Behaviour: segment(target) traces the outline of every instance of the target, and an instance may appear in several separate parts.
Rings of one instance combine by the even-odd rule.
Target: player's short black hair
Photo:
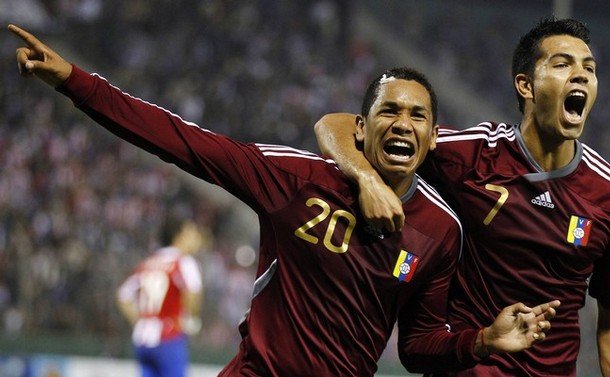
[[[186,220],[183,217],[174,215],[175,214],[169,214],[164,218],[163,222],[160,227],[159,240],[163,246],[168,246],[172,244],[174,239],[182,229]]]
[[[531,77],[533,75],[536,61],[541,57],[540,45],[542,41],[548,37],[559,35],[568,35],[583,40],[586,44],[590,44],[590,32],[586,25],[580,21],[572,19],[558,19],[553,16],[540,20],[538,24],[528,32],[522,36],[513,54],[512,69],[513,80],[517,74],[524,73]],[[517,91],[517,96],[519,104],[519,109],[523,114],[524,108],[524,100]]]
[[[432,86],[424,74],[414,69],[406,67],[400,67],[396,68],[392,68],[385,71],[373,80],[369,84],[362,103],[361,114],[364,117],[368,116],[370,110],[373,104],[377,99],[381,82],[384,76],[388,78],[391,77],[398,79],[410,80],[415,81],[425,87],[430,96],[433,120],[433,125],[435,125],[437,120],[437,98]]]

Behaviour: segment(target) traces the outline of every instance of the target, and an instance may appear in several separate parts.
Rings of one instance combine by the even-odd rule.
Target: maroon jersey
[[[462,375],[473,376],[513,375],[518,376],[575,376],[579,341],[578,310],[584,305],[588,282],[591,275],[590,294],[608,306],[610,302],[610,212],[610,165],[589,147],[580,142],[576,142],[576,156],[570,164],[556,171],[544,172],[527,152],[518,127],[504,124],[483,123],[460,132],[441,128],[436,150],[424,164],[420,174],[431,180],[460,216],[464,226],[465,241],[464,254],[459,263],[456,283],[450,294],[449,323],[455,331],[489,325],[502,307],[520,301],[530,306],[558,298],[562,302],[545,341],[526,351],[514,354],[495,354]]]
[[[59,90],[70,97],[79,108],[110,131],[203,179],[221,186],[246,203],[258,213],[260,224],[260,244],[259,263],[251,307],[240,329],[243,338],[237,355],[222,372],[221,376],[372,376],[396,322],[399,330],[398,347],[402,362],[411,370],[439,370],[473,364],[476,358],[473,352],[477,329],[456,334],[448,332],[445,325],[447,290],[460,251],[462,232],[457,218],[429,185],[417,178],[403,199],[407,222],[401,233],[377,234],[367,230],[357,210],[357,191],[332,162],[309,152],[281,146],[241,143],[201,128],[161,108],[125,94],[98,76],[88,74],[74,67],[72,75]]]

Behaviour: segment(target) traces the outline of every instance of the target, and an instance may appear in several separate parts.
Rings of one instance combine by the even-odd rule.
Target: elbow
[[[335,116],[337,116],[337,114],[330,113],[324,115],[315,123],[314,128],[314,132],[318,133],[321,129],[325,128],[329,120],[330,119],[331,119]]]
[[[314,133],[316,137],[317,142],[321,152],[326,155],[329,154],[330,151],[327,146],[326,139],[328,136],[326,129],[327,129],[326,120],[330,115],[325,115],[317,121],[314,126]]]
[[[314,125],[314,132],[318,137],[321,133],[322,135],[323,130],[326,126],[327,119],[329,118],[329,114],[325,114],[327,115],[323,115]]]

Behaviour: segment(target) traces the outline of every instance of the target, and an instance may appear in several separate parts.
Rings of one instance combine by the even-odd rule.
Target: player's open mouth
[[[384,149],[385,153],[397,159],[403,160],[407,160],[414,155],[414,146],[409,142],[401,140],[390,140],[385,144]]]
[[[585,92],[578,90],[574,90],[569,93],[564,101],[564,109],[566,114],[569,121],[578,121],[582,118],[584,110],[586,104],[587,96]]]

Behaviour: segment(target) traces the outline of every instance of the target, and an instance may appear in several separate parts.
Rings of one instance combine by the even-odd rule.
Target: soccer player
[[[238,353],[219,375],[224,376],[372,376],[396,322],[398,326],[398,351],[404,366],[413,371],[447,370],[469,366],[495,351],[519,351],[544,338],[559,302],[553,301],[531,308],[519,303],[503,309],[494,323],[456,333],[447,332],[445,325],[447,291],[462,244],[462,231],[459,221],[434,190],[414,173],[436,141],[436,98],[427,80],[418,72],[408,69],[391,70],[374,80],[365,94],[362,113],[359,117],[357,139],[364,144],[367,157],[400,197],[409,219],[399,234],[380,234],[367,229],[357,210],[356,190],[334,163],[309,152],[283,146],[263,144],[245,144],[199,127],[160,107],[126,94],[97,75],[89,74],[70,64],[28,32],[12,25],[8,28],[24,40],[26,46],[16,50],[21,75],[35,75],[71,99],[77,107],[111,132],[205,180],[221,186],[242,200],[258,213],[260,224],[259,263],[250,311],[240,326],[242,338]],[[405,150],[414,157],[405,158]]]
[[[185,377],[188,364],[188,336],[198,332],[201,326],[199,311],[202,299],[202,282],[201,273],[193,256],[202,247],[203,237],[194,222],[181,219],[171,214],[164,222],[161,231],[161,243],[166,246],[158,250],[139,264],[132,275],[128,277],[118,289],[117,297],[120,310],[134,327],[132,336],[136,357],[141,368],[143,377]]]
[[[597,94],[596,62],[589,47],[589,31],[580,21],[550,19],[542,21],[521,38],[513,57],[514,84],[523,118],[518,125],[488,122],[460,131],[441,127],[436,149],[418,172],[440,190],[464,222],[465,250],[458,266],[457,278],[450,294],[449,323],[455,331],[479,327],[491,321],[498,308],[515,301],[531,303],[559,297],[563,305],[554,322],[554,330],[543,344],[521,353],[495,354],[459,376],[575,376],[579,343],[578,311],[584,304],[587,287],[591,296],[597,298],[599,311],[598,332],[599,359],[603,376],[610,375],[610,165],[590,147],[578,141]],[[334,158],[345,173],[360,183],[363,210],[375,226],[396,230],[410,214],[404,216],[395,196],[365,158],[356,149],[353,142],[353,115],[339,114],[324,117],[315,127],[322,150]]]

